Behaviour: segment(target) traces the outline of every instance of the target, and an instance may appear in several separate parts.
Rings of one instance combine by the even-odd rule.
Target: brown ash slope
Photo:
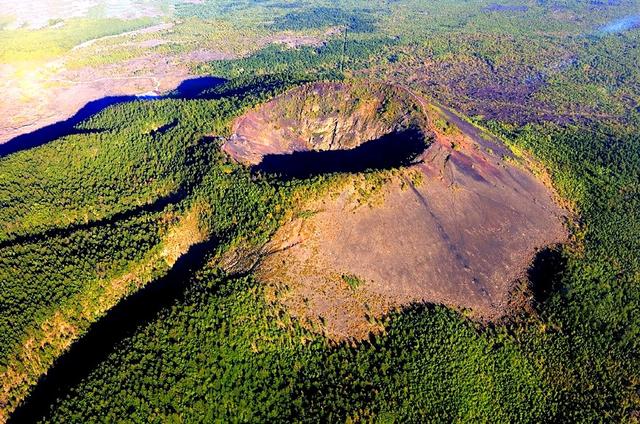
[[[300,208],[311,212],[290,220],[274,236],[268,247],[271,252],[259,266],[258,277],[270,287],[273,299],[282,303],[311,328],[319,328],[333,340],[360,339],[380,327],[375,320],[393,309],[417,302],[438,303],[465,310],[475,318],[494,320],[508,313],[513,283],[523,278],[537,251],[549,245],[564,242],[568,236],[562,221],[567,212],[556,203],[552,190],[540,181],[524,164],[520,163],[492,136],[459,119],[456,115],[431,106],[404,90],[389,86],[364,85],[360,83],[317,83],[295,89],[249,112],[234,124],[234,135],[225,145],[225,150],[238,161],[257,166],[265,156],[304,150],[354,149],[386,134],[420,124],[426,147],[420,156],[394,174],[382,189],[383,195],[375,204],[361,202],[361,180],[355,175],[351,183],[342,185],[334,195],[308,201]]]

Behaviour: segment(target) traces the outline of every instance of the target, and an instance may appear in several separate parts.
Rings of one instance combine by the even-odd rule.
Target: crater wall
[[[534,175],[526,161],[516,157],[495,137],[463,120],[452,112],[437,108],[409,92],[395,87],[367,89],[347,87],[343,84],[313,84],[293,91],[250,112],[236,122],[234,136],[225,149],[238,160],[255,166],[273,155],[296,156],[291,152],[312,151],[351,152],[391,133],[402,134],[401,129],[419,127],[426,141],[416,158],[399,169],[380,190],[380,199],[373,203],[363,202],[361,193],[370,189],[368,180],[355,174],[334,195],[308,201],[299,208],[306,212],[286,223],[275,235],[266,248],[269,253],[259,266],[257,277],[268,286],[271,298],[286,305],[290,311],[311,329],[320,330],[333,340],[360,339],[379,328],[377,319],[394,309],[416,302],[443,304],[464,311],[477,319],[496,320],[509,312],[513,285],[526,278],[528,268],[537,252],[547,246],[565,241],[568,235],[563,223],[566,212],[556,201],[553,191]]]

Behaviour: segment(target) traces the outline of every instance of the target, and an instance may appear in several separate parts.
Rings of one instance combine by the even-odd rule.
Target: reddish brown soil
[[[265,155],[289,153],[298,151],[351,149],[364,143],[413,125],[423,125],[424,117],[419,111],[419,104],[407,93],[377,83],[367,87],[343,83],[313,83],[294,89],[239,118],[233,125],[233,134],[222,148],[238,161],[254,165],[260,163]]]
[[[524,275],[538,249],[566,240],[567,234],[561,221],[565,211],[557,205],[550,190],[514,159],[504,160],[508,151],[493,138],[451,114],[439,115],[450,121],[458,131],[449,131],[446,136],[431,128],[436,134],[435,140],[424,153],[422,162],[400,172],[382,190],[383,196],[373,203],[362,205],[363,179],[354,178],[354,183],[344,185],[337,195],[307,202],[303,217],[293,219],[279,230],[268,247],[271,252],[259,267],[258,276],[266,284],[273,299],[288,306],[291,312],[309,327],[321,331],[334,340],[361,339],[380,327],[378,319],[391,310],[415,302],[439,303],[466,310],[473,317],[491,320],[506,314],[512,284]],[[343,276],[356,276],[362,283],[356,287],[351,287]]]

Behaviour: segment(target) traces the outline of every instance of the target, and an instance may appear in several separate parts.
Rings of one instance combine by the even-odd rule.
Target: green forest
[[[527,2],[524,8],[510,4],[472,11],[448,1],[433,26],[408,19],[413,13],[435,13],[436,4],[404,3],[401,15],[390,0],[363,6],[363,2],[322,2],[321,6],[297,7],[258,1],[233,4],[181,3],[175,7],[179,19],[208,19],[237,16],[256,6],[261,30],[278,32],[340,28],[340,32],[320,44],[291,47],[274,43],[233,59],[201,62],[190,69],[195,74],[225,78],[225,83],[188,98],[177,95],[114,105],[78,124],[72,133],[49,143],[0,158],[0,386],[0,407],[10,422],[380,422],[637,422],[640,417],[640,116],[640,31],[572,33],[573,25],[548,20],[546,2]],[[540,162],[561,199],[572,209],[568,243],[550,248],[538,269],[529,269],[528,306],[497,322],[481,322],[447,306],[416,303],[383,317],[383,331],[362,341],[333,342],[298,322],[283,305],[272,301],[253,272],[264,245],[284,222],[302,213],[299,201],[330,192],[345,176],[336,173],[288,181],[261,174],[231,160],[220,148],[237,116],[289,89],[311,81],[338,81],[347,78],[398,83],[463,114],[468,122],[491,131],[517,154]],[[75,35],[30,34],[24,45],[0,31],[0,58],[19,62],[30,48],[40,56],[44,41],[53,55],[86,40],[146,26],[152,21],[142,19],[68,28]],[[571,1],[556,14],[603,8],[602,14],[590,14],[579,24],[599,28],[612,12],[600,2]],[[342,278],[353,290],[363,283],[356,275],[344,274]],[[381,171],[369,170],[370,181],[384,181]],[[261,20],[271,9],[279,11],[272,20]],[[621,1],[624,10],[633,10],[635,2]]]
[[[128,104],[111,108],[81,125],[83,129],[101,128],[100,136],[115,141],[123,133],[140,135],[127,138],[132,152],[118,146],[119,162],[110,161],[112,183],[107,190],[87,185],[85,197],[134,188],[146,170],[130,166],[129,154],[142,154],[144,164],[166,163],[167,175],[184,194],[155,211],[122,201],[116,205],[129,212],[125,217],[91,216],[89,222],[61,232],[43,242],[30,241],[3,248],[3,269],[21,269],[19,276],[4,277],[16,284],[3,291],[3,310],[11,309],[10,319],[3,323],[4,346],[15,345],[27,326],[99,278],[117,274],[159,244],[168,224],[165,216],[187,210],[192,203],[208,203],[198,221],[217,242],[200,266],[177,276],[181,289],[174,299],[115,345],[90,373],[64,392],[45,410],[44,421],[85,421],[98,415],[109,421],[127,419],[158,422],[220,419],[234,421],[302,420],[407,422],[432,417],[437,420],[562,421],[621,420],[632,406],[635,387],[628,377],[638,373],[637,348],[638,260],[638,184],[640,140],[637,131],[609,125],[599,127],[594,138],[578,126],[485,124],[519,148],[529,150],[546,163],[561,194],[579,207],[581,219],[574,231],[575,242],[561,249],[562,268],[553,291],[536,303],[536,313],[515,317],[507,323],[486,327],[441,306],[417,306],[385,318],[385,332],[359,344],[334,345],[299,326],[283,308],[269,303],[251,275],[225,274],[215,262],[222,252],[239,247],[249,250],[267,239],[300,191],[316,191],[332,181],[325,177],[284,183],[255,177],[217,152],[217,141],[202,134],[224,133],[228,120],[259,99],[279,91],[298,80],[288,77],[232,81],[201,100],[171,100]],[[45,159],[52,148],[76,158],[78,135],[11,157],[27,167],[29,157]],[[148,130],[176,118],[179,123],[162,134]],[[43,231],[41,226],[27,226],[25,219],[21,232]],[[172,150],[157,153],[164,142],[172,144]],[[152,206],[165,192],[145,201]],[[87,205],[69,202],[80,211]],[[188,164],[182,153],[190,147]],[[54,180],[47,192],[56,193]],[[103,269],[103,275],[96,277],[94,269]],[[88,144],[94,134],[83,138]]]

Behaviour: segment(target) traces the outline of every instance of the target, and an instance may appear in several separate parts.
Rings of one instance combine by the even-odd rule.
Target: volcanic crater
[[[385,169],[409,165],[422,153],[430,142],[431,135],[424,134],[425,118],[420,111],[420,105],[406,93],[384,85],[363,85],[339,83],[318,83],[302,86],[290,91],[243,116],[234,123],[232,136],[224,145],[224,150],[238,161],[252,166],[254,170],[287,177],[303,177],[332,172],[357,172],[369,169]]]
[[[556,201],[553,190],[538,179],[524,162],[515,157],[496,137],[464,121],[450,111],[431,105],[415,94],[396,86],[360,82],[314,83],[292,89],[238,118],[233,126],[233,134],[222,147],[232,158],[257,170],[278,174],[284,178],[303,177],[325,172],[357,172],[369,169],[397,169],[381,189],[381,201],[364,205],[359,197],[365,180],[356,174],[334,194],[311,199],[299,207],[302,212],[283,224],[266,247],[267,254],[260,264],[256,276],[266,284],[268,296],[284,305],[309,328],[321,331],[333,341],[362,339],[380,328],[379,318],[393,310],[416,302],[442,304],[466,311],[471,317],[495,321],[509,311],[514,283],[523,279],[537,252],[550,245],[565,242],[568,235],[563,223],[568,213]]]

